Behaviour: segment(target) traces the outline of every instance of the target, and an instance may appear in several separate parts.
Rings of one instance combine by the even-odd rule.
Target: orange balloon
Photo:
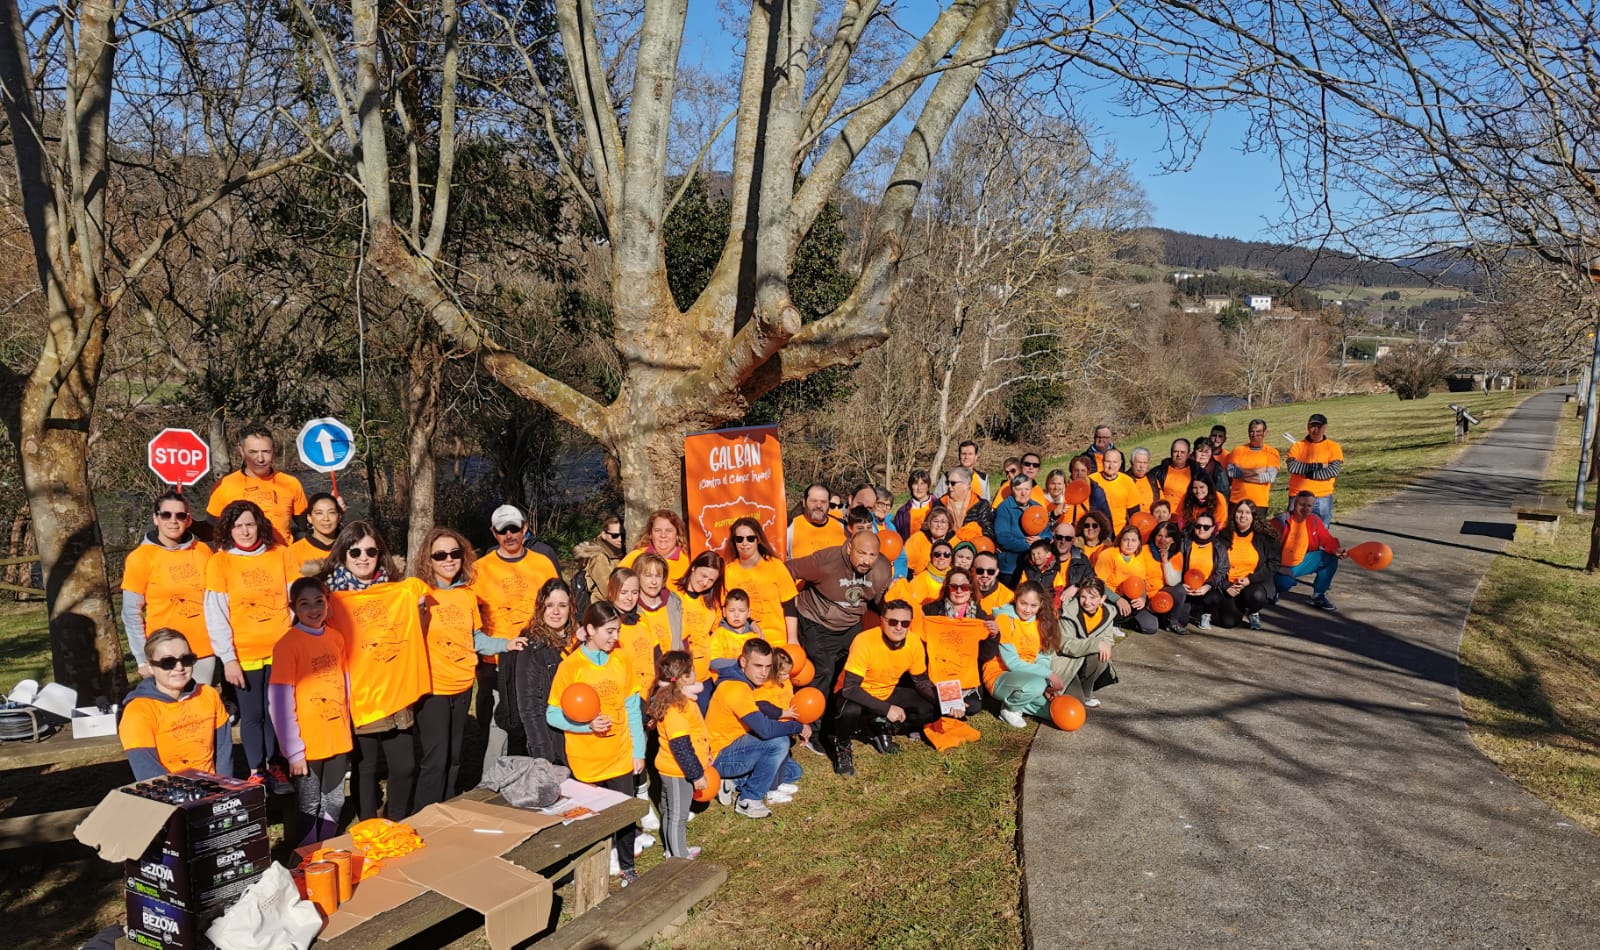
[[[815,674],[815,667],[808,658],[802,658],[802,662],[798,662],[791,670],[789,675],[791,686],[807,686],[813,681]]]
[[[1137,512],[1129,517],[1128,522],[1134,525],[1140,532],[1141,540],[1148,541],[1150,534],[1158,523],[1157,519],[1152,515],[1146,512]]]
[[[1381,570],[1387,567],[1392,563],[1393,555],[1392,549],[1386,544],[1375,541],[1368,541],[1357,545],[1348,551],[1348,556],[1360,566],[1369,570]]]
[[[1067,484],[1064,491],[1063,498],[1066,503],[1074,505],[1083,504],[1089,500],[1091,492],[1091,486],[1087,480],[1080,481],[1074,480]]]
[[[1070,732],[1078,729],[1086,722],[1086,710],[1082,702],[1075,697],[1067,694],[1061,694],[1050,701],[1049,710],[1052,721],[1061,730]]]
[[[1049,513],[1044,507],[1035,505],[1025,509],[1021,516],[1020,526],[1025,535],[1032,536],[1043,533],[1049,526]]]
[[[721,778],[714,768],[707,763],[704,767],[706,782],[704,790],[694,790],[693,795],[694,801],[707,802],[715,799],[720,789]]]
[[[786,653],[790,658],[793,664],[792,669],[797,669],[807,664],[807,657],[803,648],[798,643],[787,643],[776,648]]]
[[[1146,592],[1146,584],[1143,578],[1135,577],[1129,577],[1118,587],[1118,591],[1122,596],[1131,600],[1143,597]]]
[[[1184,585],[1192,589],[1198,588],[1204,584],[1206,580],[1206,575],[1197,569],[1191,569],[1185,572],[1183,579]]]
[[[972,540],[971,542],[979,553],[995,553],[995,544],[987,537],[980,534],[977,538]]]
[[[593,686],[582,682],[569,685],[564,691],[561,698],[561,708],[565,716],[574,723],[589,723],[600,714],[600,698]]]
[[[1164,590],[1160,590],[1150,595],[1147,606],[1155,613],[1166,613],[1172,610],[1174,606],[1174,600],[1171,594]]]
[[[880,554],[885,558],[892,561],[898,557],[903,548],[903,543],[897,532],[887,527],[876,532],[880,542]]]
[[[796,713],[796,717],[801,723],[810,724],[821,718],[825,711],[826,705],[826,700],[822,692],[814,687],[807,687],[797,691],[794,695],[791,703]]]

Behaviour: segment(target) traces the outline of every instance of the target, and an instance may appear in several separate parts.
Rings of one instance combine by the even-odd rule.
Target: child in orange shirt
[[[686,827],[695,792],[704,792],[710,779],[706,770],[710,765],[709,736],[697,700],[704,687],[695,675],[692,657],[686,651],[668,651],[656,663],[655,680],[645,711],[655,724],[660,743],[655,762],[663,787],[662,830],[665,853],[669,857],[696,858],[702,849],[686,845]]]
[[[309,577],[297,580],[290,586],[290,600],[295,622],[274,646],[271,670],[271,713],[279,747],[288,761],[291,780],[296,792],[300,845],[322,841],[336,834],[345,799],[344,788],[352,745],[348,677],[344,663],[345,637],[325,624],[328,613],[327,589],[319,578]]]

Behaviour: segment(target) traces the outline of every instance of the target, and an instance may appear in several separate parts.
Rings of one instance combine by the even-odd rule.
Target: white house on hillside
[[[1231,305],[1232,301],[1228,295],[1205,295],[1202,299],[1202,303],[1205,309],[1215,315],[1220,313]]]
[[[1248,295],[1246,298],[1246,306],[1253,311],[1260,312],[1268,312],[1272,310],[1272,304],[1273,298],[1269,295]]]

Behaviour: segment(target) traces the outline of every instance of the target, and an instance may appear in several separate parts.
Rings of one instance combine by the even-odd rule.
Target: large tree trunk
[[[430,338],[419,338],[412,351],[405,394],[408,435],[407,448],[408,502],[407,562],[409,571],[420,563],[418,559],[427,556],[421,549],[425,536],[435,526],[436,466],[432,445],[438,426],[442,352],[436,341]],[[424,337],[432,337],[425,328]]]

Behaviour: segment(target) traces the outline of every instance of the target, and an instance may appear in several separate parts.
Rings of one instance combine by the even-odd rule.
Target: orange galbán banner
[[[702,432],[685,437],[685,489],[691,550],[696,554],[710,549],[723,554],[732,522],[748,515],[758,520],[779,558],[785,557],[787,508],[780,449],[775,426],[760,426]]]

